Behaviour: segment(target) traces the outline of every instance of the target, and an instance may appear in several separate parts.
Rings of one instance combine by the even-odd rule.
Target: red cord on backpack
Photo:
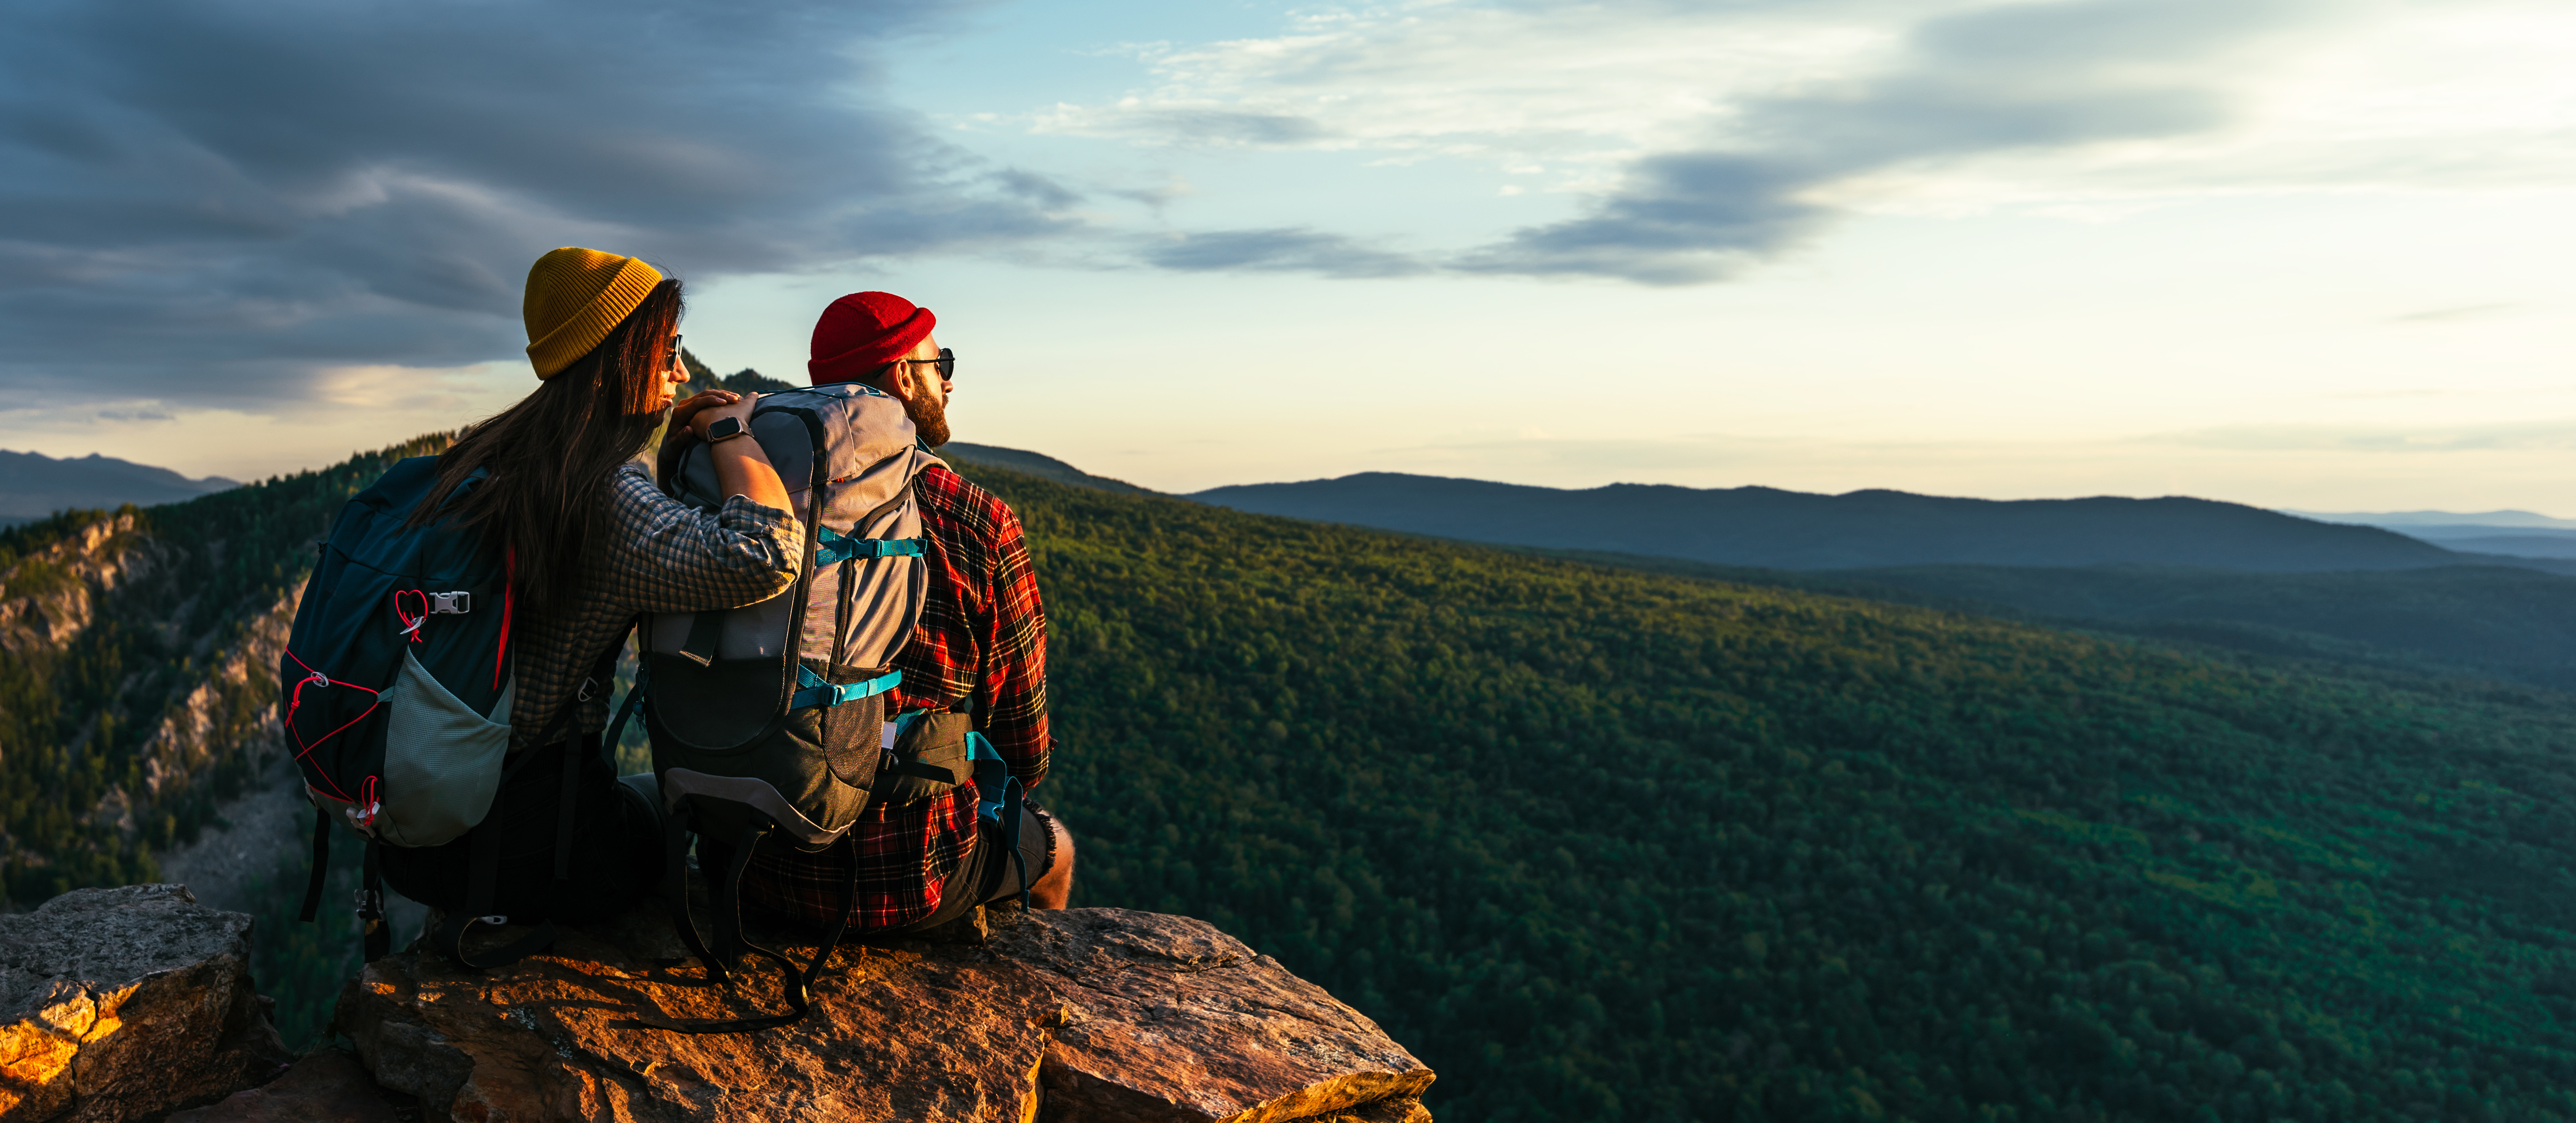
[[[403,624],[402,634],[409,636],[411,642],[418,643],[426,642],[421,631],[427,620],[430,604],[428,595],[422,590],[398,590],[393,593],[393,609],[398,621]],[[406,594],[420,598],[421,610],[417,616],[406,615],[403,609],[403,599]]]
[[[323,743],[366,718],[378,706],[382,704],[381,692],[344,681],[336,682],[303,661],[289,650],[286,655],[309,673],[307,677],[296,683],[292,690],[284,723],[287,731],[299,747],[296,759],[301,761]],[[294,723],[294,715],[300,704],[303,691],[307,685],[317,685],[321,688],[346,687],[363,691],[374,697],[367,709],[345,723],[307,744]],[[344,802],[355,803],[333,783],[327,773],[322,773],[323,782],[331,787],[335,796]]]
[[[502,667],[505,660],[511,620],[514,607],[515,577],[515,547],[505,549],[505,571],[504,610],[496,654],[493,684],[495,689],[499,689]]]

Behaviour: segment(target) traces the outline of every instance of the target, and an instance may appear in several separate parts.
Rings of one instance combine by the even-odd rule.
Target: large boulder
[[[343,992],[336,1021],[378,1083],[420,1097],[428,1118],[517,1123],[558,1120],[1048,1120],[1066,1123],[1267,1123],[1290,1120],[1429,1123],[1419,1098],[1434,1074],[1365,1017],[1205,922],[1111,908],[1011,915],[961,937],[840,948],[815,988],[813,1012],[792,1027],[723,1035],[689,1035],[640,1026],[638,1018],[718,1019],[779,1011],[780,972],[766,964],[741,971],[728,990],[683,956],[664,916],[649,910],[591,929],[569,931],[549,953],[482,974],[460,972],[434,958],[406,952],[375,962]],[[786,931],[763,934],[802,963],[815,949]]]
[[[111,889],[83,889],[57,896],[30,913],[0,915],[0,1122],[17,1123],[63,1120],[95,1123],[157,1117],[174,1109],[212,1100],[275,1075],[290,1059],[248,977],[251,917],[204,907],[181,885],[142,885]]]

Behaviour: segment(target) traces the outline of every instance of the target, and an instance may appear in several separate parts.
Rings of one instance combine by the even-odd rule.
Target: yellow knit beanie
[[[540,380],[553,376],[597,347],[623,319],[642,303],[664,275],[642,260],[585,248],[563,247],[547,252],[533,265],[528,276],[523,301],[523,316],[530,341],[525,350]]]

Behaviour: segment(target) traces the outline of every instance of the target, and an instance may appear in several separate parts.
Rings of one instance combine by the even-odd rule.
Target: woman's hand
[[[735,393],[728,391],[711,391],[693,396],[691,401],[723,393],[727,400],[709,402],[693,410],[687,424],[691,431],[702,440],[706,437],[708,428],[724,417],[734,417],[747,428],[750,424],[752,411],[759,397],[757,393]]]
[[[691,421],[701,411],[711,407],[731,405],[743,396],[733,391],[716,389],[700,392],[673,404],[665,440],[683,430],[695,431]]]

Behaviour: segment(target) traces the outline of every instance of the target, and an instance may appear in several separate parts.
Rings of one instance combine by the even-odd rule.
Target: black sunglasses
[[[897,361],[906,364],[935,364],[942,379],[953,381],[955,365],[955,359],[953,348],[941,347],[936,359],[909,359]]]
[[[681,366],[682,362],[683,351],[682,344],[682,336],[676,333],[670,340],[668,353],[665,362],[665,368]]]

